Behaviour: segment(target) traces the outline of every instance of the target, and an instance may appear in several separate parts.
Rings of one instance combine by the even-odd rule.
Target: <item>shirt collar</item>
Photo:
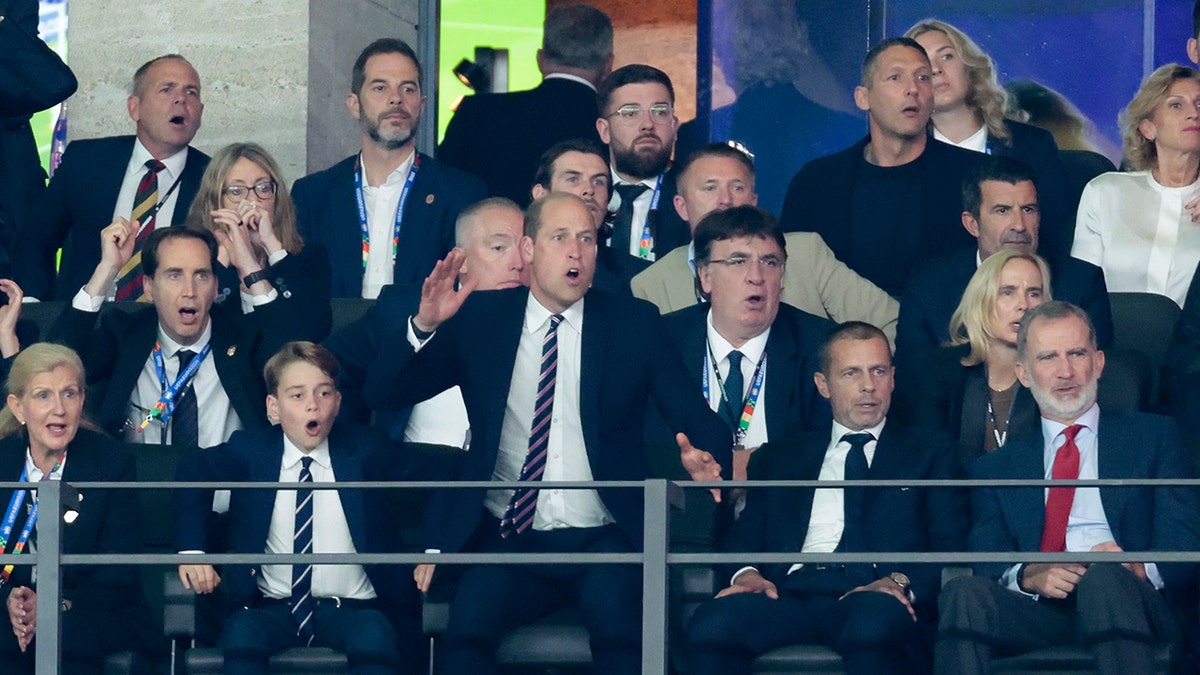
[[[1043,416],[1041,422],[1043,437],[1046,441],[1046,447],[1049,454],[1049,461],[1053,463],[1053,454],[1056,449],[1056,439],[1069,426],[1047,418]],[[1083,426],[1093,434],[1097,433],[1100,410],[1098,404],[1094,402],[1091,407],[1075,420],[1074,424]]]
[[[933,135],[935,139],[958,147],[983,153],[987,151],[988,136],[986,125],[983,125],[974,133],[960,142],[956,143],[950,140],[938,131],[935,126],[933,130]]]
[[[396,169],[391,172],[380,186],[370,186],[365,177],[365,166],[362,166],[361,153],[359,158],[360,170],[363,174],[363,182],[364,188],[379,187],[391,187],[403,183],[406,179],[416,156],[416,152],[415,147],[408,156]]]
[[[190,349],[198,354],[211,339],[211,331],[212,317],[209,313],[206,325],[196,342],[191,345],[184,346],[172,339],[163,328],[160,321],[158,328],[158,340],[161,351],[165,359],[173,357],[182,349]]]
[[[312,457],[314,463],[325,469],[331,468],[328,439],[323,440],[320,444],[306,455],[284,433],[283,437],[284,447],[282,465],[283,469],[290,469],[301,463],[302,458],[306,456]]]
[[[856,431],[848,428],[835,420],[832,424],[831,440],[829,447],[833,447],[835,444],[839,443],[844,435],[852,433],[869,433],[878,441],[881,435],[882,430],[886,423],[886,416],[880,423],[873,427]]]
[[[694,278],[697,273],[697,269],[695,261],[695,248],[694,241],[690,241],[688,245],[687,261],[688,265],[691,270]]]
[[[666,173],[657,175],[640,180],[637,184],[645,185],[652,191],[657,185],[658,180]],[[614,167],[610,165],[611,178],[613,186],[620,185],[629,185],[630,183],[619,176]]]
[[[154,158],[142,143],[140,139],[135,139],[135,145],[126,174],[135,174],[139,176],[145,172],[145,163]],[[176,177],[180,176],[185,166],[189,148],[185,147],[184,149],[162,160],[161,160],[172,183]],[[160,189],[164,191],[169,187],[170,183],[164,186],[160,180]]]
[[[729,353],[736,348],[716,330],[712,322],[712,312],[710,308],[706,317],[706,326],[708,345],[712,351],[712,355],[718,363],[725,360]],[[764,332],[748,340],[742,345],[736,349],[741,352],[744,358],[757,363],[761,357],[766,347],[770,331],[770,326]]]
[[[528,297],[525,315],[524,328],[527,332],[534,333],[541,331],[547,326],[553,313],[542,305],[530,291]],[[583,314],[584,298],[581,299],[560,313],[564,318],[564,323],[574,328],[577,333],[581,333]]]
[[[25,466],[24,465],[25,473],[28,482],[36,482],[45,479],[46,477],[35,463],[30,450],[27,447]],[[66,455],[65,453],[61,459],[57,470],[51,472],[49,479],[54,480],[61,480],[63,471],[65,470]]]
[[[547,74],[543,77],[543,80],[560,79],[567,80],[579,83],[589,87],[592,91],[596,91],[596,87],[589,81],[581,77],[572,74],[555,72]]]

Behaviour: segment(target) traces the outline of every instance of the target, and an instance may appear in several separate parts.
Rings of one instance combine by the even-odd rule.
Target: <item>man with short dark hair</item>
[[[505,197],[521,205],[529,204],[528,182],[542,153],[558,142],[578,138],[600,141],[594,124],[597,116],[596,88],[612,70],[613,32],[611,21],[604,12],[584,4],[557,6],[546,14],[542,46],[537,53],[537,63],[544,80],[536,88],[526,91],[503,93],[478,92],[461,100],[448,126],[438,153],[440,161],[483,178],[491,195]]]
[[[642,441],[643,418],[652,401],[679,434],[680,461],[694,478],[717,478],[729,462],[730,432],[690,386],[655,309],[643,302],[591,289],[597,244],[595,221],[582,200],[571,194],[551,193],[532,203],[526,214],[522,253],[529,270],[529,287],[471,295],[472,285],[456,288],[454,280],[464,254],[454,250],[427,280],[419,309],[369,373],[365,391],[368,402],[381,409],[408,405],[459,384],[472,428],[472,446],[465,458],[461,481],[526,481],[531,487],[516,490],[442,490],[432,495],[427,547],[446,552],[630,552],[640,549],[642,517],[641,495],[625,490],[538,490],[539,480],[644,480],[650,473]],[[641,568],[621,565],[479,566],[466,567],[459,580],[443,645],[442,665],[447,673],[495,673],[495,651],[506,632],[566,605],[578,604],[589,635],[597,673],[641,673]]]
[[[155,229],[182,225],[209,160],[208,156],[189,146],[201,124],[203,109],[199,76],[190,63],[180,54],[168,54],[148,61],[135,71],[126,110],[136,126],[136,135],[73,141],[36,208],[17,234],[12,273],[29,298],[69,300],[85,282],[102,257],[97,245],[102,230],[112,222],[136,221],[139,241],[128,268],[116,271],[102,294],[122,300],[137,300],[142,293],[141,270],[137,256],[145,237]],[[56,276],[55,256],[61,247],[63,256]]]
[[[644,64],[631,64],[613,71],[598,89],[600,116],[596,121],[596,128],[602,141],[608,145],[612,171],[613,195],[608,208],[615,213],[613,233],[608,246],[646,260],[654,260],[688,241],[688,228],[671,207],[676,189],[674,177],[669,170],[678,123],[674,107],[674,88],[668,75],[659,69]]]
[[[1064,558],[1051,563],[975,563],[975,575],[950,581],[941,596],[936,672],[947,675],[986,674],[993,651],[1008,654],[1063,644],[1083,644],[1093,652],[1099,673],[1110,675],[1155,672],[1154,645],[1168,642],[1182,648],[1182,632],[1170,605],[1195,616],[1196,564],[1150,562],[1159,551],[1195,551],[1200,545],[1199,511],[1193,488],[1175,486],[1018,488],[991,486],[972,488],[971,552],[1060,552]],[[972,467],[973,478],[986,480],[1017,479],[1091,480],[1098,479],[1178,479],[1190,476],[1175,424],[1167,418],[1139,413],[1102,415],[1097,402],[1097,382],[1106,364],[1086,312],[1068,303],[1052,300],[1026,312],[1019,326],[1017,376],[1030,389],[1041,411],[1040,435],[1013,437],[1000,449],[979,459]],[[1072,563],[1072,553],[1145,551],[1145,562]]]
[[[991,157],[969,173],[962,184],[963,206],[960,222],[977,243],[916,268],[901,303],[897,333],[897,351],[907,354],[942,345],[949,341],[949,323],[968,283],[982,261],[1001,249],[1011,249],[1037,255],[1039,246],[1040,212],[1038,194],[1032,169],[1020,161],[1004,157]],[[1109,347],[1113,338],[1111,311],[1102,269],[1092,264],[1066,255],[1047,257],[1051,273],[1049,284],[1054,298],[1071,302],[1087,311],[1097,330],[1100,348]]]
[[[872,47],[864,59],[862,84],[854,90],[855,104],[868,115],[869,136],[843,151],[808,162],[791,181],[780,218],[785,231],[811,231],[819,233],[838,259],[894,297],[902,296],[912,269],[918,264],[969,243],[964,233],[956,227],[961,210],[960,185],[966,173],[987,156],[936,141],[928,135],[928,123],[933,110],[932,69],[923,47],[909,38],[889,38]]]
[[[741,552],[849,553],[881,552],[875,564],[810,562],[802,564],[733,565],[718,571],[730,584],[693,616],[688,629],[688,675],[749,675],[755,656],[789,644],[825,644],[839,652],[850,675],[927,672],[941,576],[941,565],[888,563],[884,552],[960,551],[964,547],[967,522],[966,491],[959,488],[889,487],[860,488],[763,488],[747,490],[746,507],[723,548]],[[894,381],[890,347],[885,334],[871,325],[853,321],[835,329],[820,346],[820,369],[812,378],[833,409],[833,423],[786,439],[774,439],[755,454],[755,475],[769,480],[921,480],[955,478],[957,460],[948,438],[932,432],[905,428],[887,419]]]
[[[486,196],[486,188],[478,178],[439,163],[415,149],[415,135],[427,101],[421,90],[422,69],[412,48],[400,39],[382,38],[368,45],[355,60],[346,106],[362,130],[362,143],[360,152],[323,171],[296,180],[292,194],[297,213],[297,226],[306,243],[325,246],[332,268],[332,297],[376,298],[386,284],[419,283],[454,244],[454,223],[462,209]]]
[[[1200,64],[1200,2],[1196,2],[1193,6],[1192,15],[1192,37],[1188,39],[1186,46],[1187,53],[1190,60],[1195,64]]]

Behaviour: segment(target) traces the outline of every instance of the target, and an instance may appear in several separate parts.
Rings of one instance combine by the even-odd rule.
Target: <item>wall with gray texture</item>
[[[278,159],[289,182],[351,154],[359,144],[357,128],[343,105],[354,58],[362,47],[379,36],[393,35],[415,43],[417,0],[281,0],[259,3],[212,0],[190,3],[173,0],[70,0],[69,60],[81,86],[68,103],[70,139],[134,133],[125,105],[134,70],[145,61],[164,53],[181,52],[199,71],[205,108],[203,123],[193,145],[208,153],[237,140],[259,142]]]

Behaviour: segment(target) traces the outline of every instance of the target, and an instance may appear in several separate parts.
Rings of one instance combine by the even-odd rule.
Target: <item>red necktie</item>
[[[1058,552],[1065,551],[1065,540],[1067,527],[1076,487],[1051,487],[1045,506],[1045,519],[1040,551],[1045,552]],[[1056,453],[1052,468],[1052,479],[1057,480],[1076,480],[1079,476],[1080,454],[1075,442],[1075,437],[1083,427],[1082,425],[1071,425],[1062,432],[1066,440]]]

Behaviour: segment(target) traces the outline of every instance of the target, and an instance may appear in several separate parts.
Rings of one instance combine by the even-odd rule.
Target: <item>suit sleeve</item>
[[[85,367],[88,383],[107,380],[112,374],[114,365],[117,359],[118,348],[112,323],[113,316],[106,316],[97,326],[97,313],[85,312],[67,305],[51,327],[47,339],[70,347],[78,353]]]
[[[918,272],[911,280],[899,305],[895,340],[896,354],[915,352],[919,353],[930,348],[937,347],[941,342],[940,337],[932,325],[928,303],[941,295],[938,289],[930,288],[926,276]]]
[[[1100,349],[1107,349],[1113,346],[1115,340],[1110,301],[1102,268],[1096,267],[1085,287],[1085,295],[1081,300],[1081,306],[1091,319],[1096,331],[1097,342]]]
[[[1195,488],[1178,486],[1154,487],[1152,550],[1193,551],[1200,550],[1200,506]],[[1154,478],[1179,479],[1191,477],[1188,462],[1180,449],[1184,447],[1175,424],[1172,420],[1163,419],[1165,427],[1156,455],[1157,460],[1153,472]],[[1179,563],[1156,563],[1166,586],[1172,590],[1194,591],[1200,564],[1193,562]]]
[[[809,206],[812,202],[812,188],[811,163],[804,166],[792,179],[787,190],[783,206],[780,213],[780,225],[785,232],[804,231],[817,231],[816,224],[812,223],[809,217]]]
[[[208,547],[207,525],[211,519],[214,490],[198,488],[177,488],[172,495],[176,530],[176,547],[178,551],[205,551]],[[189,454],[182,459],[176,473],[176,480],[180,482],[206,482],[247,480],[244,465],[230,443],[226,443]]]
[[[24,291],[26,296],[48,301],[54,299],[56,270],[56,254],[65,241],[72,226],[72,219],[68,206],[75,198],[72,194],[72,186],[90,184],[85,171],[75,145],[71,144],[67,147],[61,164],[25,224],[18,230],[14,244],[14,251],[21,251],[20,255],[13,256],[13,272],[15,279]]]
[[[28,10],[20,14],[9,13],[0,24],[0,42],[5,48],[0,54],[0,117],[24,117],[51,107],[73,94],[77,87],[77,81],[71,70],[60,58],[38,35],[38,3],[34,1],[16,3],[19,10]]]
[[[828,317],[838,324],[852,320],[865,321],[883,330],[890,340],[895,343],[897,331],[897,320],[900,309],[899,303],[877,286],[859,275],[839,260],[818,234],[810,248],[810,270]]]
[[[318,178],[314,176],[308,176],[295,181],[292,187],[291,195],[296,211],[296,223],[297,229],[302,239],[309,243],[313,236],[313,224],[318,216],[318,200],[315,195],[309,196],[315,189],[314,183]]]
[[[264,327],[269,333],[273,323],[278,323],[280,314],[286,314],[286,321],[294,321],[294,329],[280,345],[289,340],[305,340],[319,342],[328,336],[332,328],[331,291],[331,268],[325,248],[317,243],[307,246],[297,254],[287,256],[269,269],[271,282],[279,296],[270,305],[277,306],[268,310],[268,305],[260,306],[271,318]]]
[[[933,552],[961,552],[966,548],[969,525],[969,502],[968,489],[961,487],[928,488],[925,498],[925,512],[924,516],[929,538],[929,550]],[[964,476],[955,449],[944,435],[930,440],[929,444],[935,448],[929,479],[958,479]],[[940,590],[943,564],[912,565],[908,575],[912,581],[913,590],[919,601],[927,601],[936,597]]]
[[[971,526],[968,538],[968,550],[972,552],[1007,552],[1019,550],[1017,544],[1005,519],[998,495],[998,490],[1029,489],[1027,488],[989,487],[975,487],[970,490],[971,516]],[[991,562],[971,564],[975,574],[998,581],[1011,564]],[[972,466],[971,477],[979,479],[1000,478],[985,470],[980,470],[981,461]]]
[[[1071,256],[1091,263],[1103,268],[1104,246],[1102,233],[1105,228],[1104,198],[1106,189],[1093,180],[1085,187],[1080,200],[1073,243],[1070,252]]]
[[[466,171],[471,171],[471,152],[474,145],[472,135],[472,131],[478,127],[475,121],[475,101],[473,96],[463,99],[448,125],[442,142],[438,149],[437,160],[445,164]]]
[[[385,341],[392,348],[381,350],[369,369],[363,387],[363,397],[366,404],[376,410],[403,410],[460,383],[459,374],[459,360],[455,351],[454,324],[453,320],[442,325],[417,353],[407,340],[407,326],[390,334]]]

